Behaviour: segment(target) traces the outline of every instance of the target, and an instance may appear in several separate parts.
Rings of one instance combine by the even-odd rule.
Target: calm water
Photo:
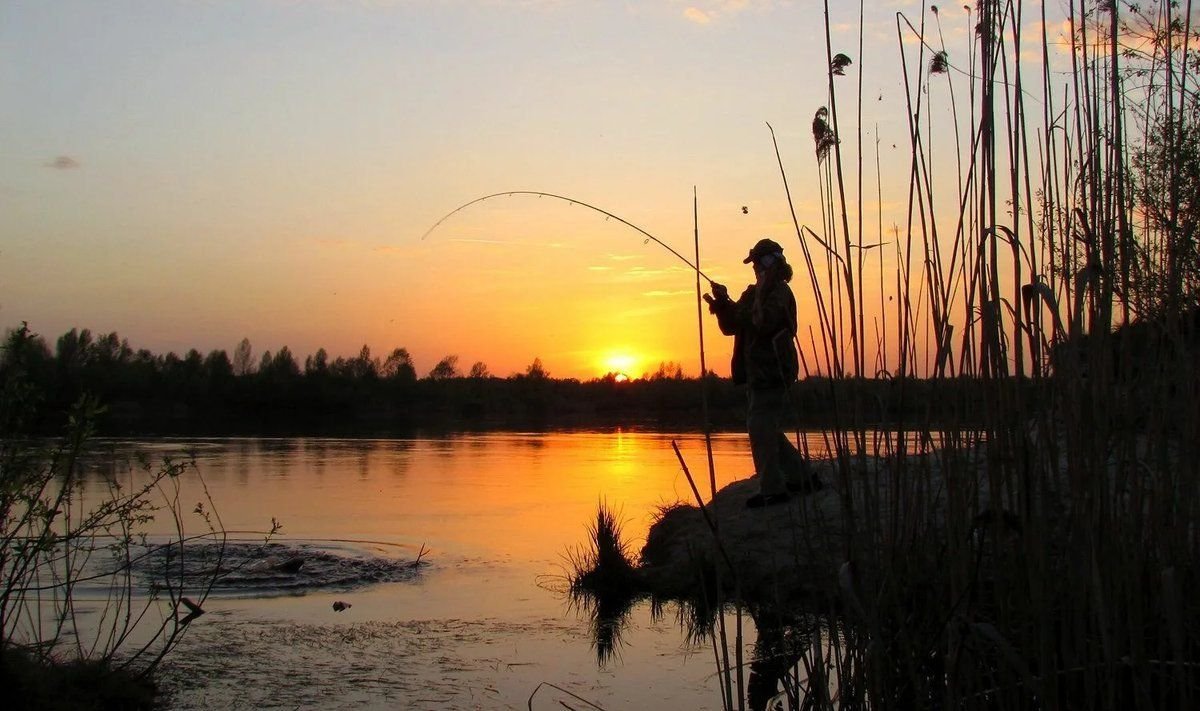
[[[693,497],[670,445],[670,434],[610,433],[490,434],[424,439],[249,439],[105,443],[119,455],[192,453],[226,529],[239,532],[241,553],[262,555],[251,532],[267,530],[274,516],[283,526],[273,560],[302,556],[307,562],[299,575],[247,576],[220,589],[167,665],[165,678],[179,708],[311,708],[524,709],[540,682],[555,684],[606,709],[720,708],[711,647],[689,648],[671,614],[655,622],[646,608],[637,609],[618,659],[598,667],[584,615],[570,608],[561,592],[567,551],[583,545],[598,502],[605,501],[620,512],[635,552],[640,548],[656,507]],[[719,485],[747,476],[752,467],[744,435],[723,435],[713,440]],[[702,435],[676,437],[707,499],[708,476]],[[534,709],[561,708],[562,693],[545,687],[534,697]],[[405,566],[424,545],[428,564],[414,574]],[[202,493],[192,482],[180,498],[188,512]],[[335,613],[334,601],[348,602],[351,608]]]

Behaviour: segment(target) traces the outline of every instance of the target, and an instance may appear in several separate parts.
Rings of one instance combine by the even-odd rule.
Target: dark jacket
[[[736,302],[728,298],[712,302],[710,309],[716,316],[722,334],[735,336],[731,367],[732,377],[735,383],[748,385],[754,389],[781,388],[796,381],[799,370],[798,358],[794,343],[797,326],[797,308],[793,293],[785,282],[779,282],[770,288],[755,311],[755,285],[748,286]]]

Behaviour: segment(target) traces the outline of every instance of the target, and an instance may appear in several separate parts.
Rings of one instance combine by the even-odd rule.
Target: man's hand
[[[705,295],[704,297],[707,302],[711,304],[715,301],[724,301],[729,299],[729,296],[727,287],[716,282],[710,282],[711,291],[711,295]]]

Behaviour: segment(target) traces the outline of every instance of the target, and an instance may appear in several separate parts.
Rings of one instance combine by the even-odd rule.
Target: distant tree
[[[193,348],[189,350],[175,366],[173,377],[174,383],[187,396],[195,395],[204,387],[203,379],[204,371],[203,367],[204,359],[198,350]]]
[[[657,380],[672,379],[677,380],[681,380],[684,376],[681,364],[670,361],[660,362],[657,371],[648,379]]]
[[[244,376],[253,372],[252,349],[251,344],[248,338],[244,338],[235,349],[232,360],[233,373],[237,376]]]
[[[533,379],[545,379],[549,378],[549,372],[545,370],[540,357],[535,357],[534,361],[527,368],[525,373],[526,377]]]
[[[264,363],[259,371],[277,379],[287,379],[299,376],[300,369],[292,353],[288,347],[284,346],[271,358],[267,359],[268,354],[264,353]]]
[[[74,328],[58,338],[56,345],[55,358],[61,368],[69,370],[75,370],[85,365],[88,359],[93,340],[90,330],[84,328],[81,332]]]
[[[0,352],[0,368],[9,373],[14,369],[20,369],[35,377],[51,360],[50,350],[44,338],[32,332],[24,321],[21,326],[7,331],[4,340],[3,348]]]
[[[350,365],[353,377],[360,379],[372,379],[378,376],[379,364],[377,359],[372,359],[370,348],[365,343],[362,347],[358,356],[350,361]]]
[[[160,362],[160,358],[148,349],[142,348],[137,350],[134,356],[134,362],[157,364]]]
[[[380,377],[387,379],[410,381],[415,380],[416,376],[415,368],[409,353],[405,348],[395,348],[389,356],[382,363],[379,372]]]
[[[369,346],[364,345],[358,356],[351,358],[337,357],[329,367],[331,375],[355,380],[372,379],[378,375],[379,365],[377,359],[371,359]]]
[[[438,362],[428,374],[428,378],[434,380],[441,380],[459,377],[459,373],[457,369],[458,355],[448,355]]]
[[[186,368],[187,372],[198,374],[203,370],[203,355],[196,349],[192,347],[185,355],[183,362]]]
[[[204,371],[205,375],[210,381],[217,382],[222,382],[227,380],[232,377],[233,373],[232,364],[227,354],[224,350],[213,350],[205,357],[204,364]]]
[[[90,349],[90,360],[108,364],[126,363],[132,355],[132,351],[127,341],[121,339],[115,331],[100,337],[96,340]]]
[[[183,380],[182,373],[182,361],[176,353],[172,352],[168,352],[161,360],[160,371],[164,380],[169,387],[175,387]]]
[[[318,375],[326,373],[329,367],[328,360],[328,354],[324,348],[319,348],[315,354],[306,357],[304,371],[306,375]]]
[[[272,359],[271,351],[267,350],[262,353],[257,370],[259,374],[263,374],[270,370]]]
[[[475,363],[471,366],[469,377],[476,379],[485,379],[491,376],[487,366],[484,362],[480,361]]]

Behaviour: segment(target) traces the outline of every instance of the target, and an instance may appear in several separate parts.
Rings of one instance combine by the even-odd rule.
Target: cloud
[[[51,161],[44,164],[44,167],[60,170],[70,170],[79,168],[80,164],[77,160],[67,155],[59,155]]]
[[[721,17],[732,16],[750,8],[752,4],[751,0],[705,0],[697,5],[688,6],[683,12],[683,16],[688,20],[698,24],[707,25]],[[778,4],[775,0],[755,0],[753,5],[760,9],[771,9]]]
[[[651,291],[643,292],[642,296],[647,297],[672,297],[690,295],[694,294],[694,290],[653,290]]]

